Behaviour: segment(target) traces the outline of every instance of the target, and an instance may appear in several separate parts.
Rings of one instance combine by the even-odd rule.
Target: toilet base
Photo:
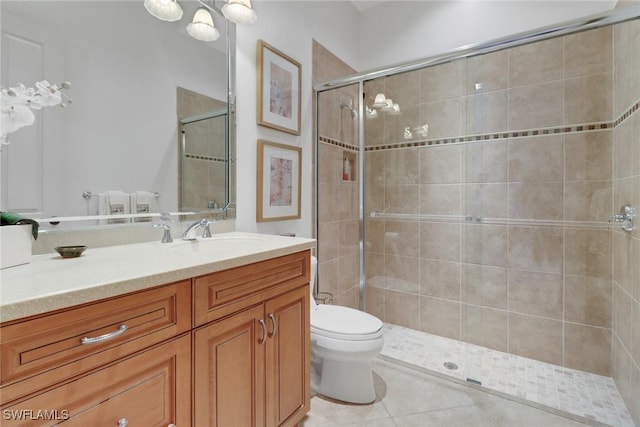
[[[358,404],[367,404],[372,402],[376,399],[370,362],[355,362],[324,359],[320,368],[321,373],[315,377],[320,380],[318,386],[313,388],[320,394],[330,398],[346,402]]]

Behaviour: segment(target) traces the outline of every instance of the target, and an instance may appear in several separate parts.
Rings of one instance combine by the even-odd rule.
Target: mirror
[[[58,217],[62,222],[83,219],[102,224],[116,222],[94,219],[105,212],[100,205],[108,192],[153,195],[155,199],[150,212],[215,212],[233,202],[232,162],[235,152],[232,137],[232,108],[228,108],[229,43],[233,43],[233,30],[226,20],[214,14],[213,19],[222,36],[214,42],[202,42],[189,36],[185,29],[200,4],[195,1],[181,0],[184,16],[177,22],[160,21],[146,12],[142,1],[4,1],[0,2],[2,22],[2,87],[11,87],[23,82],[29,88],[42,79],[57,84],[68,80],[72,87],[63,93],[74,101],[66,108],[53,107],[35,111],[36,123],[8,135],[10,144],[2,148],[2,208],[38,218]],[[183,129],[184,123],[214,113],[218,116],[217,126],[201,126],[198,152],[183,151],[184,136],[194,132]],[[202,168],[194,163],[215,163],[216,169],[207,175],[201,172]],[[133,204],[131,210],[125,209],[115,213],[128,214],[136,211]],[[144,219],[133,218],[123,220],[133,222]]]

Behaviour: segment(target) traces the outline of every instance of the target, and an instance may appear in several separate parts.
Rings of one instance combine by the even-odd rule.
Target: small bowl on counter
[[[59,246],[54,248],[56,252],[57,252],[64,258],[73,258],[81,256],[83,252],[87,249],[87,246],[81,245],[75,245],[71,246]]]

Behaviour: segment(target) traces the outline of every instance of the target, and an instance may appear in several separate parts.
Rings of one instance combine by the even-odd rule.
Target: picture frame
[[[301,64],[262,40],[258,40],[257,49],[257,124],[263,126],[275,129],[295,135],[300,135],[301,123]]]
[[[263,140],[258,140],[257,149],[257,165],[256,222],[263,222],[296,219],[301,218],[301,170],[302,148]]]

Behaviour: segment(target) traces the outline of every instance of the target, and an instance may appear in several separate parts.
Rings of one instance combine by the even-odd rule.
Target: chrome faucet
[[[209,225],[217,222],[216,220],[212,221],[205,219],[201,219],[189,225],[182,235],[182,240],[195,240],[197,233],[200,228],[204,228],[202,236],[204,238],[208,238],[212,237]]]
[[[173,242],[171,234],[171,229],[169,224],[163,223],[157,223],[152,225],[155,228],[162,228],[164,231],[161,243],[169,243]]]

